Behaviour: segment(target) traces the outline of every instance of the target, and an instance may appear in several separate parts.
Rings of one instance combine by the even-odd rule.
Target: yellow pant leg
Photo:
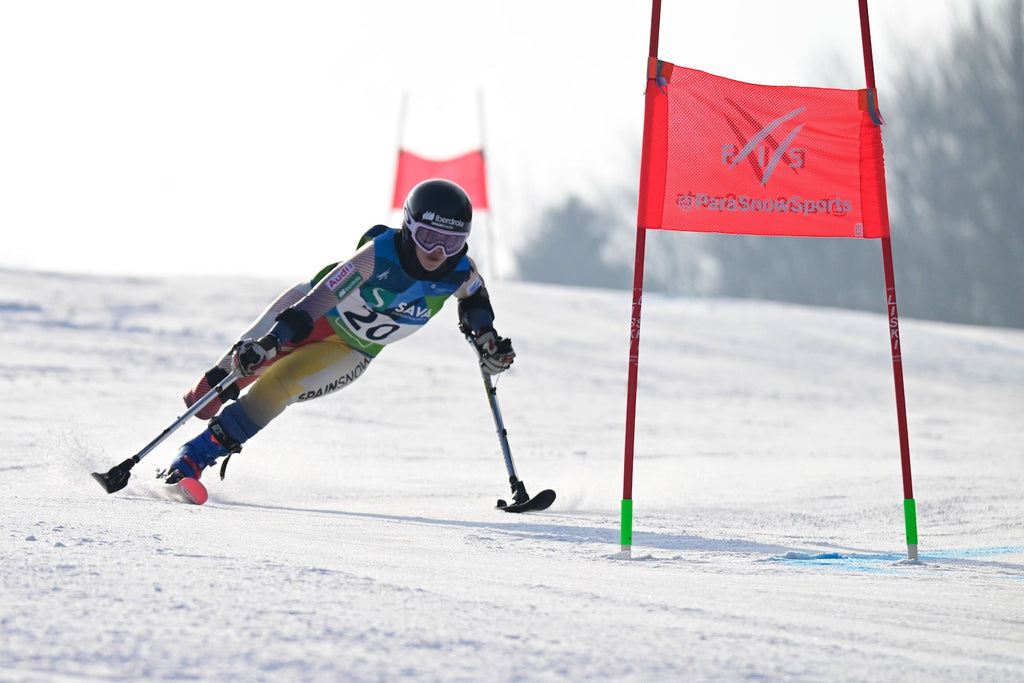
[[[276,360],[258,379],[239,400],[246,415],[260,427],[264,427],[290,404],[319,397],[343,388],[360,377],[372,359],[354,350],[338,337],[329,338],[302,346]]]

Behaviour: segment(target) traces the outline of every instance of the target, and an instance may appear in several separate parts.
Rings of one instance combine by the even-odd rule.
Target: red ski
[[[160,471],[157,475],[158,482],[155,487],[161,497],[202,506],[208,499],[208,492],[204,485],[197,479],[188,477],[183,478],[173,483],[167,483],[165,479],[167,475],[167,471]]]
[[[174,484],[167,485],[170,488],[176,489],[177,493],[186,501],[198,505],[203,505],[208,499],[208,493],[206,488],[199,480],[192,478],[184,478]]]

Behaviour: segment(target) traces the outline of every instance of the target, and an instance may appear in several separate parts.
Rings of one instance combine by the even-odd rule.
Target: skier
[[[234,369],[242,377],[196,414],[209,422],[207,428],[182,446],[164,475],[168,485],[199,476],[222,456],[230,456],[290,405],[338,391],[359,378],[384,347],[419,330],[453,294],[458,301],[460,327],[472,340],[484,370],[494,376],[510,367],[515,356],[510,340],[499,336],[493,326],[494,316],[488,293],[472,259],[468,258],[466,243],[471,230],[472,208],[469,198],[457,184],[436,178],[413,187],[405,201],[403,227],[399,230],[378,224],[365,233],[351,259],[325,267],[311,282],[298,284],[280,295],[230,349],[183,397],[187,406],[193,405]]]

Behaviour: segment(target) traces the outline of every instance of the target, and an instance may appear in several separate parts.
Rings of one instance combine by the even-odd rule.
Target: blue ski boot
[[[241,445],[227,434],[218,420],[214,418],[203,432],[183,445],[179,450],[174,460],[170,466],[165,479],[167,484],[174,484],[185,478],[199,479],[203,470],[207,467],[215,464],[218,458],[241,451]]]

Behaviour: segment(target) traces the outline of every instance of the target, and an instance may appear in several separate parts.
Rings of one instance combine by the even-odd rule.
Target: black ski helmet
[[[430,179],[417,184],[409,193],[405,201],[403,230],[408,232],[414,222],[438,228],[448,232],[469,235],[472,221],[472,204],[466,192],[458,185],[450,181],[442,179]]]

